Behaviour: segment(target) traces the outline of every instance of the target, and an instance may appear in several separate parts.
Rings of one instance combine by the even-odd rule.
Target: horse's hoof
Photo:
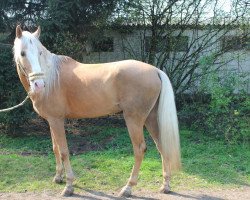
[[[167,185],[162,185],[160,189],[160,193],[162,193],[167,194],[171,192],[170,186],[169,185],[165,186]]]
[[[62,193],[60,194],[65,197],[72,196],[74,191],[74,188],[71,186],[66,186]]]
[[[56,176],[53,178],[53,182],[59,184],[63,182],[63,178],[60,176]]]
[[[124,186],[119,194],[119,197],[130,197],[132,194],[132,190],[131,186]]]

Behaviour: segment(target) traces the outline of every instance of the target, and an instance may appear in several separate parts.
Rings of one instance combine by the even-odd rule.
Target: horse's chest
[[[60,103],[61,102],[55,103],[55,102],[51,100],[51,101],[33,102],[33,109],[42,117],[46,119],[50,117],[60,117],[64,115],[64,110]]]
[[[39,115],[44,118],[46,118],[46,113],[44,109],[44,106],[38,103],[34,103],[33,101],[33,108],[35,112]]]

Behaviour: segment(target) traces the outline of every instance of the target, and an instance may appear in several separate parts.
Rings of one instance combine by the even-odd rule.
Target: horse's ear
[[[33,34],[34,36],[38,38],[40,37],[41,29],[39,25],[37,29]]]
[[[20,25],[19,24],[16,28],[16,36],[17,38],[21,38],[22,34],[22,30]]]

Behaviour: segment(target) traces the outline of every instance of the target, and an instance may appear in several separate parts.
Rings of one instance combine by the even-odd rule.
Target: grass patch
[[[207,188],[224,188],[239,187],[243,185],[250,185],[250,150],[248,145],[229,145],[220,140],[217,140],[202,136],[198,137],[191,131],[181,130],[181,137],[182,157],[183,167],[182,171],[175,173],[172,179],[172,190],[183,190]],[[115,128],[95,127],[95,134],[82,136],[76,135],[67,135],[70,149],[75,149],[77,145],[83,145],[75,141],[88,141],[87,145],[94,146],[94,149],[89,149],[80,154],[76,154],[71,155],[71,163],[74,171],[77,178],[75,182],[76,190],[83,189],[89,189],[101,191],[116,191],[122,187],[126,182],[130,174],[133,163],[133,157],[132,146],[129,137],[125,128]],[[52,184],[51,182],[55,172],[55,161],[50,137],[45,135],[35,135],[15,137],[11,137],[0,134],[0,192],[14,192],[52,190],[63,190],[64,184],[60,185]],[[142,188],[150,190],[157,190],[160,186],[162,181],[161,168],[161,160],[153,142],[147,132],[145,132],[145,138],[147,143],[148,149],[140,171],[140,176],[137,188]]]

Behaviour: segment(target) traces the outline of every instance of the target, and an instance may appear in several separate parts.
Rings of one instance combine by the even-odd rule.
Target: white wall
[[[120,33],[115,31],[106,31],[106,36],[114,38],[114,52],[95,52],[83,53],[82,61],[85,63],[111,62],[116,61],[127,59],[134,59],[143,60],[143,55],[144,53],[143,48],[143,44],[142,40],[143,36],[150,36],[150,31],[145,31],[137,29],[129,33]],[[228,52],[221,56],[220,61],[225,62],[232,59],[233,60],[222,67],[222,72],[225,70],[234,70],[240,75],[243,73],[250,73],[250,50],[241,50],[239,51],[232,51]],[[191,29],[184,31],[183,35],[190,37],[189,42],[191,42],[193,37],[202,36],[207,30],[200,30],[196,31]],[[210,47],[205,50],[207,51],[202,52],[203,56],[206,55],[211,54],[216,48],[220,48],[221,44],[219,43],[215,43]],[[242,30],[236,29],[231,31],[226,35],[237,35]],[[198,39],[195,44],[193,49],[198,48],[201,43]],[[249,81],[246,90],[250,93],[250,85]],[[217,39],[216,37],[209,42],[213,43]],[[250,80],[250,75],[248,75],[247,79]],[[129,49],[129,51],[126,50]]]

